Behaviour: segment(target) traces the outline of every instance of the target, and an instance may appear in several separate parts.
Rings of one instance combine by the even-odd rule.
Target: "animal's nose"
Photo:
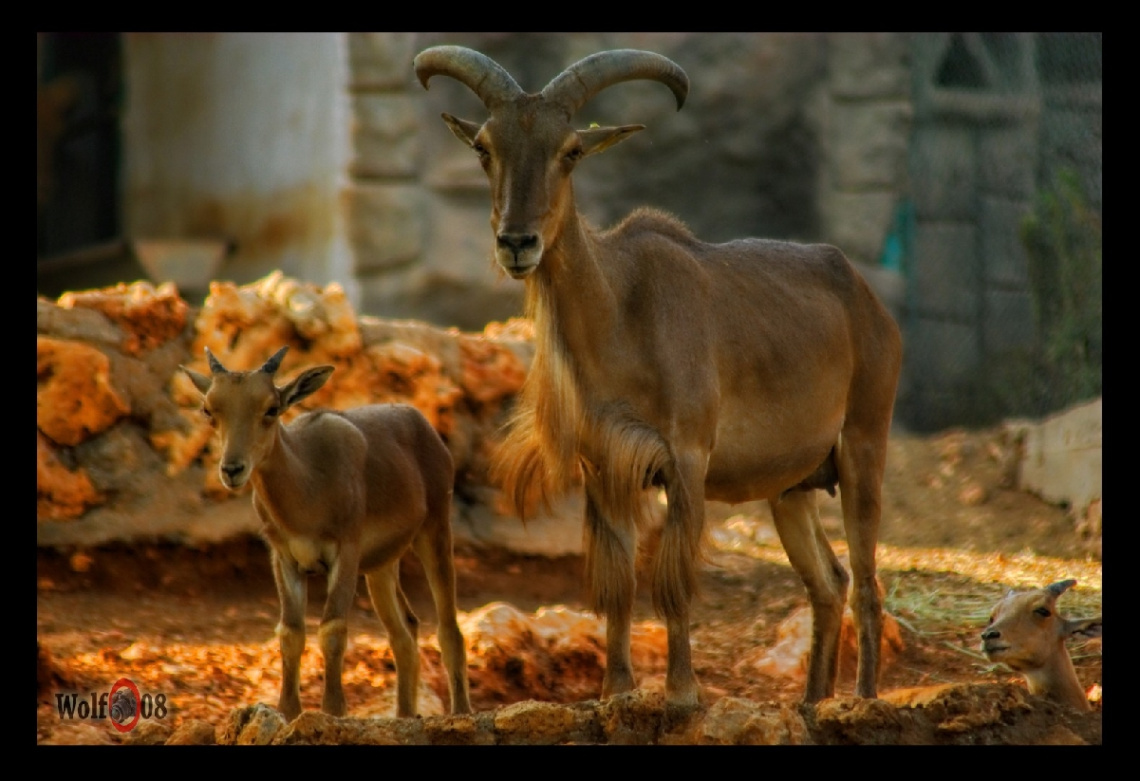
[[[981,634],[981,638],[984,640],[989,640],[999,638],[1001,633],[996,630],[992,629],[988,629]]]
[[[538,241],[537,235],[532,233],[522,234],[505,233],[498,235],[497,240],[500,247],[508,249],[513,253],[517,255],[518,253],[536,246]]]
[[[237,479],[245,470],[245,464],[238,462],[236,463],[223,463],[220,467],[221,471],[232,481]]]

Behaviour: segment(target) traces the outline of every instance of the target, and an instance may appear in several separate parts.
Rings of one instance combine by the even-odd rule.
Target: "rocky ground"
[[[351,718],[334,720],[319,713],[321,664],[315,638],[323,586],[315,580],[310,590],[309,642],[303,661],[303,718],[286,727],[272,709],[279,685],[275,595],[263,545],[252,537],[193,548],[158,545],[40,548],[37,567],[37,639],[41,652],[38,674],[37,744],[150,742],[427,743],[1101,743],[1100,641],[1070,646],[1080,678],[1094,701],[1094,712],[1084,716],[1029,696],[1019,678],[978,655],[978,636],[991,606],[1008,587],[1029,588],[1072,577],[1079,583],[1061,603],[1072,616],[1101,611],[1100,535],[1090,536],[1066,511],[1013,487],[1010,444],[1002,429],[893,437],[888,461],[879,562],[888,612],[898,633],[882,675],[883,702],[852,699],[853,663],[844,657],[837,698],[815,708],[800,708],[802,649],[792,631],[806,598],[779,545],[764,505],[709,506],[713,532],[693,617],[694,665],[704,689],[701,710],[682,719],[663,709],[663,632],[643,592],[638,607],[634,651],[641,693],[598,703],[602,671],[602,625],[583,609],[580,557],[543,558],[466,548],[457,551],[460,602],[468,645],[474,717],[444,717],[446,695],[428,592],[414,559],[404,562],[406,588],[423,623],[420,638],[424,667],[420,719],[393,719],[394,664],[380,623],[368,608],[362,583],[353,615],[344,674]],[[131,679],[143,693],[165,694],[169,711],[122,735],[107,722],[59,717],[59,694],[105,692],[122,676]],[[823,522],[839,553],[845,551],[838,502],[821,494]],[[898,689],[939,686],[916,694]]]

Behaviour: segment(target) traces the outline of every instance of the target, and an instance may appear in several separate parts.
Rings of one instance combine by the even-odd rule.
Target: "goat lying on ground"
[[[750,239],[710,245],[699,240],[678,220],[655,210],[639,209],[609,231],[597,232],[578,215],[570,175],[581,160],[621,141],[644,126],[572,128],[572,115],[598,92],[624,80],[647,79],[664,83],[682,106],[689,80],[677,63],[655,53],[630,50],[600,52],[570,66],[539,93],[527,95],[501,66],[477,51],[444,45],[420,52],[413,65],[424,88],[435,74],[453,77],[477,94],[491,115],[483,124],[442,114],[452,133],[475,151],[489,179],[496,260],[512,278],[525,280],[528,312],[536,326],[536,353],[512,425],[497,460],[500,483],[521,516],[535,492],[549,497],[585,480],[588,581],[595,610],[607,617],[607,662],[602,696],[634,689],[629,646],[637,534],[649,486],[664,486],[669,506],[653,576],[653,601],[668,625],[667,699],[672,706],[695,706],[699,692],[691,661],[689,611],[697,580],[696,560],[704,532],[704,502],[768,499],[788,557],[806,586],[813,609],[813,638],[805,701],[834,695],[841,621],[849,582],[820,525],[814,489],[839,486],[853,573],[859,649],[856,694],[876,697],[882,618],[875,559],[886,448],[901,358],[899,327],[851,264],[835,247]]]
[[[1056,609],[1056,600],[1077,582],[1071,579],[1054,583],[1044,588],[1023,592],[1009,591],[994,608],[986,628],[981,635],[984,653],[990,661],[1003,663],[1025,677],[1030,692],[1087,711],[1092,710],[1074,668],[1065,643],[1071,637],[1100,637],[1102,630],[1102,617],[1077,620],[1063,619]]]
[[[420,663],[416,634],[418,622],[399,583],[399,561],[410,547],[422,562],[435,603],[443,661],[448,673],[452,713],[470,713],[465,647],[457,621],[450,510],[454,474],[450,452],[423,415],[410,405],[376,404],[341,412],[322,410],[305,413],[286,426],[279,419],[287,409],[322,387],[335,367],[311,367],[281,388],[273,381],[287,348],[282,348],[258,370],[230,372],[206,349],[211,377],[181,367],[203,396],[202,412],[218,432],[223,450],[219,466],[222,483],[234,491],[251,482],[253,502],[269,544],[281,606],[279,630],[283,675],[278,709],[290,721],[300,713],[299,668],[304,640],[308,574],[328,574],[327,599],[318,635],[326,669],[321,710],[340,717],[347,709],[342,683],[343,660],[347,642],[347,615],[355,595],[358,572],[364,572],[373,607],[387,630],[397,667],[397,716],[415,716]]]

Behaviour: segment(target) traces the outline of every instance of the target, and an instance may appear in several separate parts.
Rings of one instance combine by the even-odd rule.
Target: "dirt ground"
[[[276,641],[277,602],[264,545],[254,538],[202,549],[155,545],[60,551],[39,550],[37,566],[37,639],[51,663],[38,671],[37,743],[117,743],[123,738],[105,725],[59,718],[56,691],[106,692],[119,677],[130,677],[141,690],[169,693],[171,725],[200,718],[220,727],[232,709],[257,702],[276,703],[280,667]],[[1071,577],[1079,583],[1060,603],[1070,616],[1100,612],[1101,566],[1092,541],[1081,535],[1066,510],[1012,487],[1010,448],[999,429],[978,432],[950,431],[932,436],[895,436],[889,452],[878,560],[888,613],[898,621],[904,648],[883,668],[880,690],[940,683],[1018,681],[1008,670],[993,667],[978,652],[978,637],[990,608],[1008,587],[1030,588]],[[776,643],[779,623],[806,603],[804,591],[781,550],[764,504],[710,505],[710,545],[693,614],[693,657],[706,705],[728,695],[764,702],[794,703],[802,693],[801,678],[760,674],[748,662]],[[494,601],[507,601],[526,613],[553,604],[582,609],[581,561],[577,556],[554,560],[457,549],[459,608],[467,613]],[[351,620],[345,679],[351,715],[390,715],[395,672],[382,625],[369,609],[362,582]],[[570,702],[600,693],[602,667],[585,661],[580,669],[554,671],[540,691],[528,690],[526,681],[472,679],[472,705],[479,711],[529,699]],[[405,587],[420,618],[425,681],[446,698],[438,651],[431,646],[435,612],[414,558],[404,564]],[[310,587],[309,638],[303,665],[302,697],[305,708],[319,708],[321,685],[316,635],[324,583],[315,579]],[[1100,641],[1069,646],[1082,683],[1088,688],[1101,684]],[[821,516],[839,554],[845,553],[839,501],[820,492]],[[643,688],[662,687],[664,666],[637,670]],[[640,594],[637,620],[655,622],[647,593]],[[853,669],[841,667],[839,694],[852,694]]]

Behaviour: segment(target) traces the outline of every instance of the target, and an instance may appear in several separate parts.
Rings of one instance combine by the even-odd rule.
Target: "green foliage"
[[[1054,409],[1096,396],[1102,391],[1102,232],[1100,215],[1089,206],[1076,172],[1061,169],[1057,174],[1052,187],[1039,193],[1033,210],[1021,224],[1021,239],[1027,253],[1030,289],[1034,304],[1040,352],[1037,359],[1051,398],[1046,401]]]

